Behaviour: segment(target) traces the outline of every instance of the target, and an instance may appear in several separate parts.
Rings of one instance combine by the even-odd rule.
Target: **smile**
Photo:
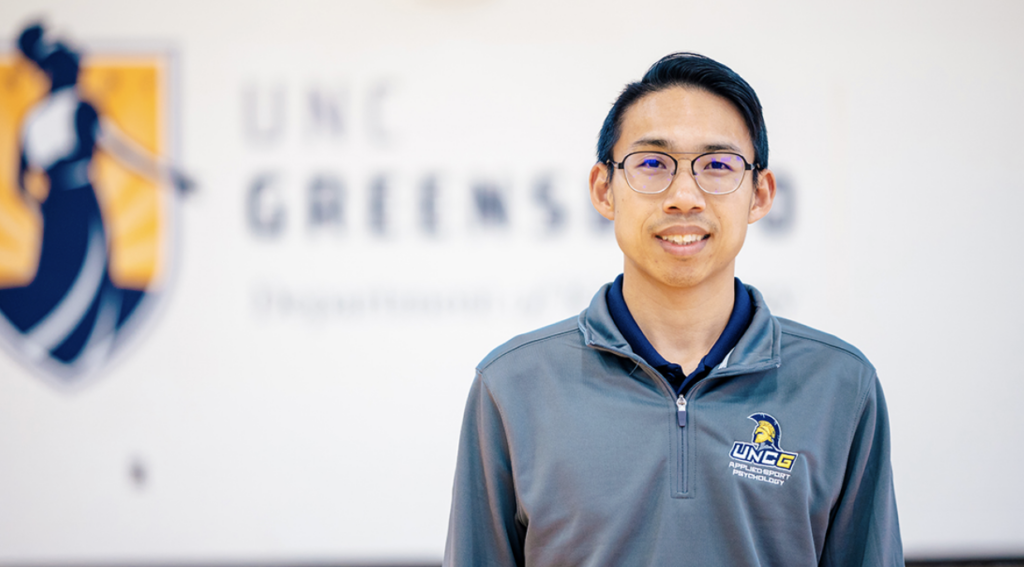
[[[679,245],[689,245],[707,238],[711,235],[705,234],[703,235],[687,234],[685,235],[667,235],[663,236],[659,235],[656,238]]]

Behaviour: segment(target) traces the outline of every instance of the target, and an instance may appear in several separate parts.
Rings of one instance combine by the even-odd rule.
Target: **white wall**
[[[612,2],[420,1],[374,2],[7,2],[0,6],[1,35],[12,39],[31,18],[43,15],[52,28],[86,49],[159,49],[176,54],[178,158],[199,183],[198,193],[180,203],[177,260],[164,306],[103,376],[76,391],[63,393],[0,351],[0,562],[121,560],[440,560],[444,539],[459,423],[474,364],[509,336],[579,312],[599,286],[620,271],[621,255],[590,209],[584,187],[600,123],[619,90],[666,52],[691,49],[729,64],[756,88],[766,111],[773,167],[788,186],[774,213],[794,215],[778,230],[755,225],[738,265],[738,276],[762,289],[775,312],[841,336],[864,350],[880,371],[889,405],[901,526],[908,556],[1024,555],[1018,403],[1024,395],[1016,348],[1024,337],[1019,213],[1024,207],[1021,171],[1024,86],[1019,1],[859,3],[847,6],[737,1],[728,5],[652,0],[639,9]],[[342,180],[346,186],[345,224],[337,233],[315,233],[303,218],[307,185],[320,173]],[[275,174],[274,194],[287,208],[287,225],[276,238],[254,235],[245,211],[252,184],[263,173]],[[260,144],[246,134],[246,96],[271,97],[276,88],[285,96],[286,118],[282,137]],[[505,190],[508,224],[497,230],[479,226],[470,188],[483,179]],[[341,102],[342,136],[328,140],[310,133],[310,93],[326,93]],[[373,233],[369,187],[381,171],[391,180],[385,235]],[[436,236],[418,226],[420,186],[434,174],[439,191]],[[544,178],[565,215],[560,231],[546,232],[546,211],[532,193]],[[145,484],[131,482],[132,465],[147,469]]]

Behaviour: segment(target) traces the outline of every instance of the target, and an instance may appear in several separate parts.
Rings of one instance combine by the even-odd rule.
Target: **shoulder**
[[[519,365],[524,359],[541,360],[556,357],[559,353],[576,346],[583,347],[580,330],[578,324],[578,317],[572,317],[567,319],[515,337],[494,349],[478,364],[477,369],[482,373],[491,370],[498,370],[511,365]]]
[[[820,416],[820,424],[831,423],[837,427],[846,427],[845,437],[853,443],[865,418],[887,421],[881,382],[874,366],[858,348],[835,336],[789,320],[778,318],[781,329],[781,363],[778,376],[791,388],[785,395],[795,398],[803,397],[804,403],[827,408],[827,416]]]
[[[859,349],[835,336],[789,320],[778,318],[781,328],[781,374],[789,377],[815,393],[816,399],[849,400],[849,408],[859,412],[867,402],[869,397],[877,395],[880,385],[875,367]]]
[[[796,348],[815,354],[825,356],[829,355],[847,359],[852,363],[862,365],[874,372],[874,368],[863,353],[853,345],[835,336],[802,324],[783,318],[776,318],[780,324],[784,348],[789,347],[786,351]]]

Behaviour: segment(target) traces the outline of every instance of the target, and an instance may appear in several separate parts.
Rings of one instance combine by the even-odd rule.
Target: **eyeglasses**
[[[642,151],[626,155],[621,162],[607,161],[616,168],[624,170],[627,183],[634,191],[644,194],[657,194],[666,190],[671,184],[678,170],[678,161],[667,153],[651,151]],[[729,152],[708,152],[700,155],[690,160],[692,174],[699,188],[706,193],[720,195],[731,193],[740,187],[747,170],[752,170],[753,166],[741,155]]]

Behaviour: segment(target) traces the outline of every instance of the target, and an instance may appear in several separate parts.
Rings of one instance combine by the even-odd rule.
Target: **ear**
[[[763,218],[770,210],[772,206],[776,192],[776,182],[773,171],[766,169],[758,174],[758,184],[754,188],[752,196],[750,210],[748,216],[748,224],[751,224]]]
[[[614,220],[614,196],[611,189],[610,180],[608,177],[608,168],[607,164],[596,163],[592,168],[589,177],[590,195],[592,203],[597,212],[605,218],[609,220]]]

